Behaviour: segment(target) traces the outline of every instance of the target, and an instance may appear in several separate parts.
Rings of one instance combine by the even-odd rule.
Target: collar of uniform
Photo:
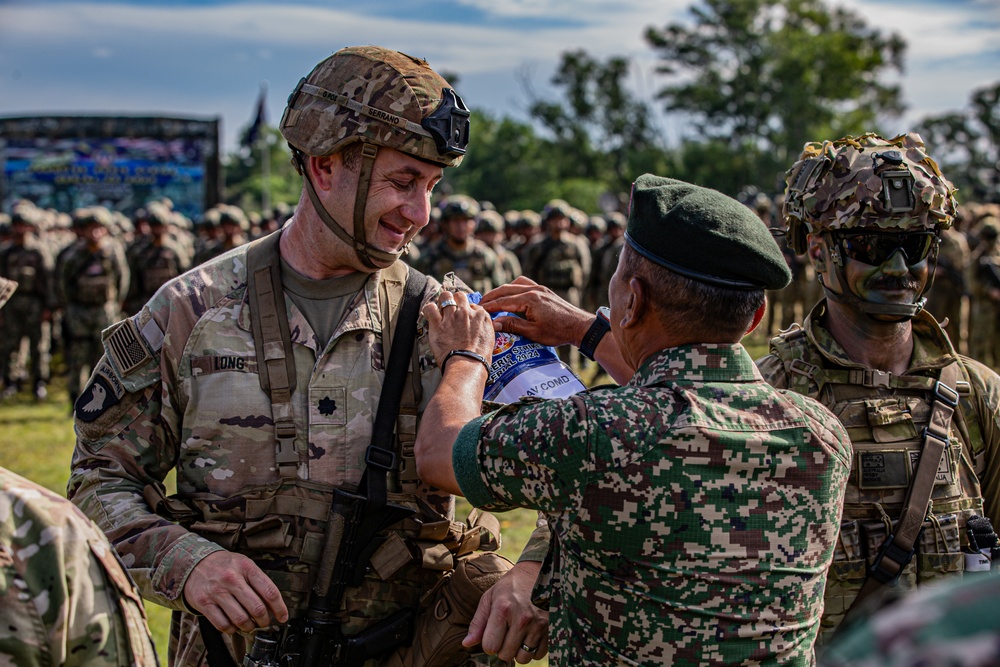
[[[629,382],[633,386],[647,386],[679,381],[694,382],[745,382],[762,381],[762,376],[750,356],[741,344],[694,344],[668,348],[653,355],[647,359]]]
[[[351,302],[344,318],[333,334],[334,339],[348,332],[358,330],[370,330],[381,334],[381,314],[377,292],[381,275],[385,270],[379,270],[372,274],[363,288]],[[298,343],[319,350],[314,334],[305,317],[290,298],[283,292],[289,324],[289,328],[293,343]],[[238,319],[238,326],[245,331],[252,331],[249,308],[249,291],[245,290]]]
[[[921,311],[912,320],[914,347],[907,374],[911,374],[921,370],[938,369],[950,364],[958,356],[947,336],[935,319],[927,312]],[[866,367],[849,359],[843,348],[832,336],[822,323],[826,315],[826,301],[824,297],[812,310],[806,318],[803,327],[809,340],[821,354],[836,365],[847,368],[865,369]]]

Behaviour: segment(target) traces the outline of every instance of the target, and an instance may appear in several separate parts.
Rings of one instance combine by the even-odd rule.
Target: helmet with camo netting
[[[352,246],[363,265],[371,269],[385,268],[398,259],[404,251],[388,252],[369,244],[365,235],[364,217],[372,168],[379,147],[391,148],[443,167],[459,166],[469,141],[470,111],[448,83],[423,60],[376,45],[341,49],[318,64],[307,77],[301,79],[289,99],[280,123],[280,131],[292,150],[294,164],[303,176],[307,193],[317,213],[330,230],[344,242]],[[353,235],[336,221],[318,198],[306,168],[306,156],[320,157],[333,155],[356,143],[362,144],[360,172],[353,221]]]
[[[917,133],[910,133],[887,140],[873,133],[861,136],[806,144],[798,160],[786,174],[786,191],[782,212],[788,224],[788,244],[797,254],[805,251],[807,234],[855,228],[903,229],[917,231],[935,231],[949,227],[956,213],[955,188],[942,174],[935,161],[927,155],[923,141]]]

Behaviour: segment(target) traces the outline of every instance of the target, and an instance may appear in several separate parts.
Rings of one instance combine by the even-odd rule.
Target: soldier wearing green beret
[[[524,277],[485,295],[481,306],[470,306],[465,296],[443,293],[441,303],[426,306],[432,349],[443,368],[443,381],[429,405],[416,445],[418,471],[437,487],[463,493],[474,506],[502,510],[525,506],[545,512],[554,536],[545,571],[552,579],[535,590],[539,604],[549,594],[551,662],[560,665],[812,665],[827,569],[833,557],[850,460],[849,438],[837,419],[814,400],[768,386],[739,341],[764,313],[764,290],[786,286],[790,273],[768,228],[750,211],[722,193],[670,179],[645,174],[634,183],[623,251],[609,288],[610,307],[594,317]],[[563,400],[526,399],[484,416],[478,414],[496,329],[548,344],[573,344],[600,363],[623,386],[598,388]],[[530,658],[543,638],[522,644],[518,660]],[[490,311],[519,314],[491,322]]]
[[[958,353],[934,316],[924,308],[942,229],[950,226],[956,213],[955,189],[928,154],[919,135],[912,133],[887,139],[871,134],[808,144],[787,174],[784,209],[791,249],[807,253],[825,294],[802,322],[770,340],[770,354],[758,361],[763,376],[773,384],[817,399],[838,416],[850,432],[854,453],[840,539],[827,584],[821,643],[827,643],[840,623],[894,589],[908,589],[965,571],[969,546],[966,525],[974,515],[1000,520],[1000,376],[982,364]]]

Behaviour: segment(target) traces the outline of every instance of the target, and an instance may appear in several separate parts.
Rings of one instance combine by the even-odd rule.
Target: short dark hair
[[[723,337],[738,340],[749,328],[756,312],[765,301],[765,289],[739,290],[720,287],[684,277],[643,257],[627,245],[623,247],[619,269],[621,279],[627,282],[635,276],[648,285],[648,296],[664,328],[673,331],[710,331]]]
[[[355,142],[345,147],[340,151],[342,163],[346,169],[352,172],[357,172],[360,165],[361,154],[363,145],[362,142]]]

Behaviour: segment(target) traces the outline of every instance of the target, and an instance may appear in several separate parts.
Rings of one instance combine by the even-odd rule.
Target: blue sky
[[[0,115],[96,113],[163,114],[223,118],[223,150],[233,150],[240,129],[250,121],[261,81],[268,82],[268,121],[276,125],[288,92],[318,61],[342,46],[375,43],[427,58],[434,68],[460,74],[459,91],[470,106],[524,119],[529,100],[526,84],[539,96],[550,91],[549,79],[562,51],[583,48],[595,56],[623,55],[633,58],[632,84],[636,93],[648,101],[665,81],[654,73],[655,55],[642,39],[644,28],[683,19],[691,0],[369,0],[346,2],[331,0],[164,0],[25,0],[0,0]],[[909,110],[904,117],[886,123],[885,131],[902,131],[923,116],[965,108],[972,90],[1000,79],[1000,3],[995,0],[838,0],[864,16],[869,25],[900,33],[908,43],[905,73],[899,78]],[[682,119],[663,116],[659,123],[669,142],[686,130]]]

